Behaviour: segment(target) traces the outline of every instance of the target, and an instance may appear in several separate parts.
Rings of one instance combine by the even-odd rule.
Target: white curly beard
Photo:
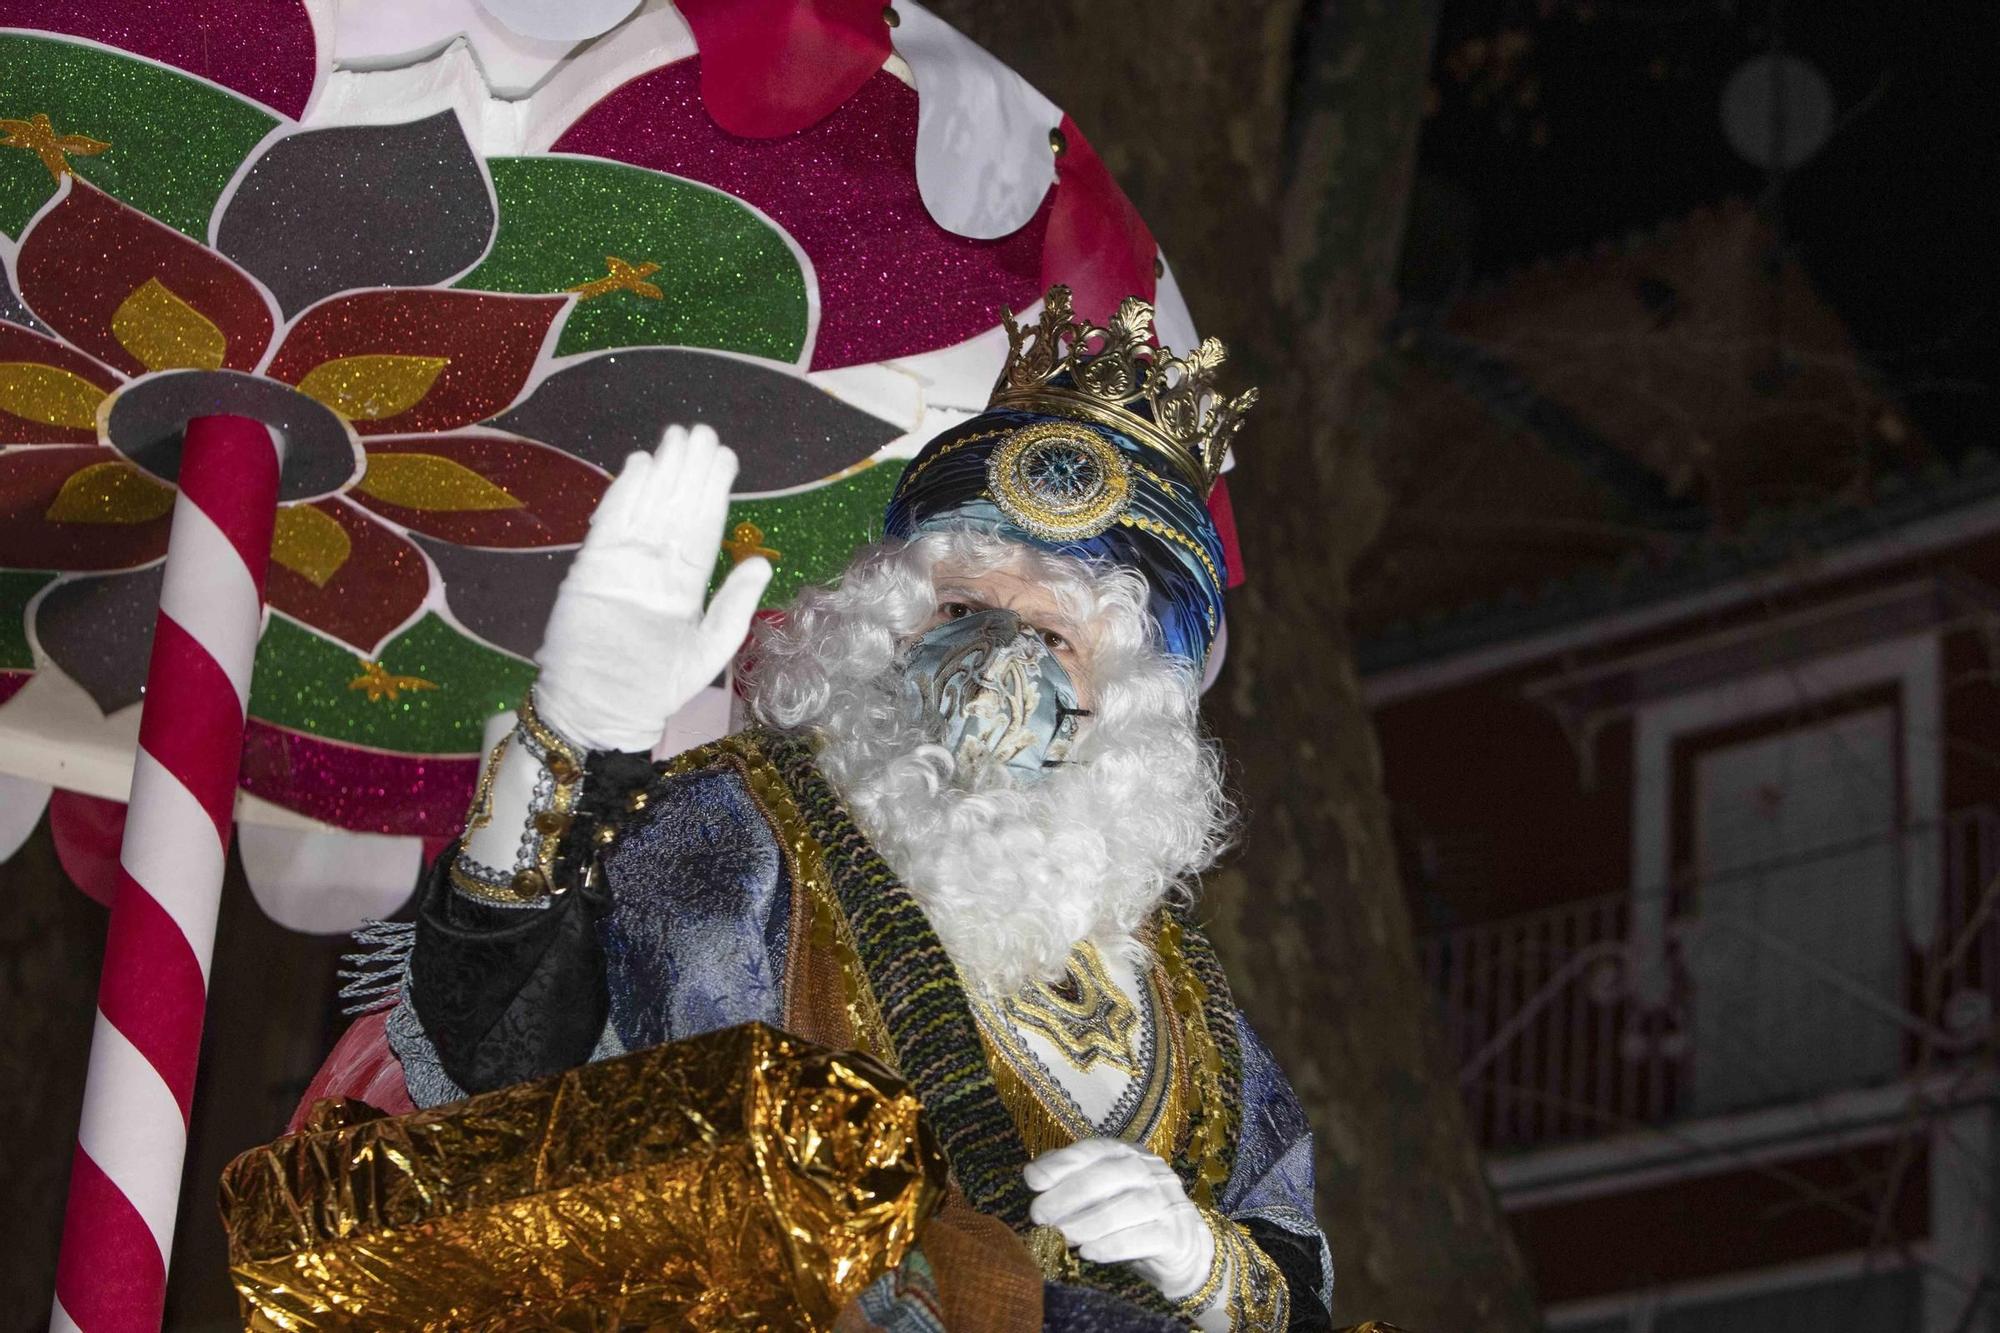
[[[818,737],[820,767],[843,794],[857,822],[922,905],[966,981],[1000,996],[1034,980],[1058,980],[1073,946],[1084,938],[1142,960],[1136,933],[1166,898],[1191,893],[1191,877],[1211,864],[1224,844],[1230,814],[1214,745],[1199,733],[1192,672],[1151,642],[1143,587],[1129,571],[1100,569],[965,530],[866,550],[834,588],[807,591],[779,627],[763,629],[748,682],[751,706],[765,722]],[[925,727],[896,689],[895,653],[935,610],[930,569],[947,554],[954,567],[1023,566],[1095,618],[1101,630],[1091,669],[1094,709],[1069,763],[1020,786],[1003,769],[965,774],[942,747],[926,743]]]

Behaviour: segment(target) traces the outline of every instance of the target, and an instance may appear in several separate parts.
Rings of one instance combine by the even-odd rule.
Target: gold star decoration
[[[33,152],[56,180],[74,172],[67,155],[94,156],[103,153],[111,147],[109,143],[78,134],[58,135],[47,114],[38,112],[25,121],[0,117],[0,146]]]
[[[588,300],[616,291],[628,291],[647,299],[663,300],[663,293],[659,287],[642,279],[659,270],[660,264],[650,261],[643,261],[635,265],[615,255],[605,257],[607,272],[605,276],[571,286],[568,290],[578,293],[581,300]]]
[[[348,682],[348,690],[365,690],[369,702],[396,701],[402,691],[416,692],[439,689],[436,683],[418,676],[390,674],[380,662],[361,659],[362,674]]]
[[[780,552],[762,544],[765,537],[763,530],[753,523],[746,521],[737,524],[722,545],[730,555],[734,565],[754,556],[762,556],[775,563],[781,556]]]

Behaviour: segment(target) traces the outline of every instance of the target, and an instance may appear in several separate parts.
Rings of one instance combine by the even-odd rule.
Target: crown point
[[[1219,339],[1207,338],[1183,358],[1154,342],[1154,306],[1135,295],[1123,299],[1106,328],[1074,317],[1070,288],[1059,284],[1048,289],[1039,321],[1023,328],[1008,309],[1001,316],[1009,341],[1009,356],[991,403],[1099,420],[1170,460],[1185,482],[1205,498],[1212,490],[1230,442],[1257,394],[1253,388],[1226,399],[1212,382],[1227,353]]]

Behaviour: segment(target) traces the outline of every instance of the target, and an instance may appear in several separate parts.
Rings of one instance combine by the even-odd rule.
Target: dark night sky
[[[1425,131],[1404,288],[1417,301],[1440,299],[1456,286],[1502,276],[1515,266],[1645,230],[1727,197],[1765,199],[1769,177],[1731,150],[1718,111],[1725,80],[1746,58],[1771,50],[1776,23],[1784,50],[1813,62],[1831,83],[1839,119],[1833,135],[1816,155],[1787,175],[1776,195],[1785,239],[1886,383],[1941,452],[2000,446],[2000,264],[1994,257],[2000,234],[2000,4],[1989,0],[1746,0],[1446,0],[1434,69],[1436,101]]]

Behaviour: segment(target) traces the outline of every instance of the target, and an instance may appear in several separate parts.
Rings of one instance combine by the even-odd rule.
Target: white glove
[[[1082,1258],[1103,1263],[1127,1263],[1170,1300],[1181,1300],[1201,1286],[1213,1260],[1215,1239],[1172,1169],[1159,1158],[1123,1141],[1092,1137],[1038,1157],[1025,1168],[1025,1182],[1038,1194],[1029,1211],[1034,1223],[1055,1227]]]
[[[593,750],[648,751],[657,743],[669,718],[718,675],[740,647],[773,569],[757,556],[734,567],[703,614],[703,597],[719,554],[730,489],[737,473],[737,458],[706,425],[669,428],[655,453],[632,453],[593,514],[589,532],[559,591],[536,661],[541,667],[534,698],[542,720],[574,744]]]

